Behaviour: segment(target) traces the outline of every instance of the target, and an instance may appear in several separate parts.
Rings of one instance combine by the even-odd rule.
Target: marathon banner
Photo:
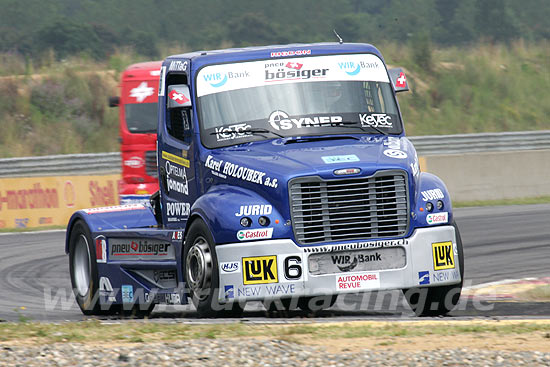
[[[26,228],[56,226],[65,226],[73,213],[79,209],[119,205],[119,193],[118,186],[121,179],[120,173],[111,175],[81,176],[33,177],[13,178],[0,178],[0,229],[9,228]]]

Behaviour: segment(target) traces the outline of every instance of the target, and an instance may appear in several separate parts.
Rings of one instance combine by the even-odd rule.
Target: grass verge
[[[57,225],[54,225],[50,226],[37,227],[21,228],[2,228],[0,229],[0,233],[7,233],[18,232],[16,233],[25,232],[29,232],[42,231],[51,230],[66,229],[66,226]]]
[[[550,196],[542,196],[538,197],[527,198],[507,199],[493,200],[473,201],[461,201],[453,202],[453,208],[469,207],[484,206],[497,206],[520,205],[524,205],[539,204],[550,203]]]
[[[241,323],[223,324],[170,324],[151,322],[126,322],[114,324],[105,324],[96,320],[58,324],[29,322],[0,324],[0,342],[26,342],[36,344],[64,342],[103,343],[107,342],[122,343],[164,342],[202,338],[212,339],[221,338],[240,338],[267,337],[273,339],[287,339],[299,342],[303,336],[314,340],[364,338],[404,338],[430,336],[452,336],[462,334],[489,337],[499,337],[510,334],[523,334],[550,331],[550,320],[503,322],[496,321],[444,322],[439,321],[431,322],[362,322],[282,325],[248,324]]]

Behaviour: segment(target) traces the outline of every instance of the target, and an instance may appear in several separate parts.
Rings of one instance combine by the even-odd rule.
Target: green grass
[[[4,228],[0,229],[0,233],[25,232],[29,232],[42,231],[51,230],[66,229],[66,226],[57,225],[53,225],[51,226],[34,227],[24,228]]]
[[[550,196],[542,196],[540,197],[525,198],[509,199],[491,200],[477,201],[461,201],[453,202],[453,208],[469,207],[486,206],[491,206],[522,205],[541,204],[550,203]]]
[[[298,340],[302,337],[317,339],[356,338],[404,338],[430,335],[443,336],[462,334],[496,337],[511,334],[521,334],[550,331],[550,321],[505,323],[487,322],[461,323],[433,322],[389,323],[385,322],[305,325],[259,325],[239,323],[229,324],[197,324],[193,325],[167,324],[148,322],[126,322],[119,324],[103,324],[96,320],[74,323],[63,323],[59,324],[28,322],[20,323],[0,323],[0,342],[23,340],[32,340],[37,343],[78,342],[104,342],[115,341],[125,343],[134,343],[182,340],[203,338],[208,339],[244,337],[265,337],[288,340]]]

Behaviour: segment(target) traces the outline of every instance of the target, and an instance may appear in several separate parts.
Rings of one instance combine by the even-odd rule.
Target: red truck
[[[121,204],[135,203],[148,200],[149,196],[158,190],[156,155],[157,109],[158,89],[161,61],[153,61],[133,64],[126,68],[121,76],[120,85],[120,96],[109,97],[109,107],[119,107],[119,126],[121,147],[122,169],[122,180],[119,189]]]

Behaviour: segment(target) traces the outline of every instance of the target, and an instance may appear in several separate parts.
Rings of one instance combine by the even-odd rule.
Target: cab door
[[[189,87],[186,83],[187,78],[183,74],[176,77],[166,77],[166,94],[164,112],[160,111],[160,120],[164,122],[159,125],[159,136],[157,150],[157,160],[159,164],[159,184],[162,218],[163,225],[168,228],[185,228],[190,213],[190,209],[197,196],[196,175],[194,161],[196,145],[193,139],[192,108],[191,97]]]

